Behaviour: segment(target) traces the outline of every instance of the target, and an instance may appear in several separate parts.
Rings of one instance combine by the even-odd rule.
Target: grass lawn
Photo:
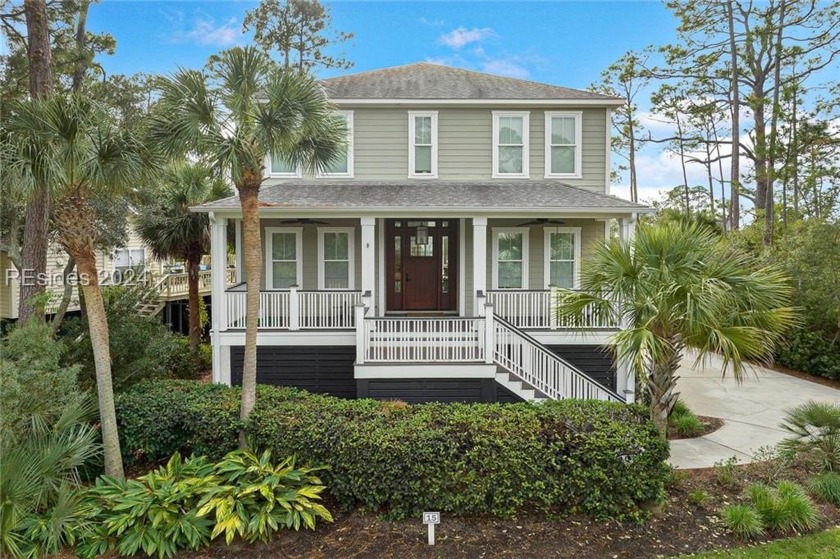
[[[735,549],[713,553],[687,556],[680,557],[691,557],[699,559],[788,559],[792,558],[801,559],[840,559],[840,529],[833,529],[824,532],[776,541],[768,544],[764,544],[749,548]]]

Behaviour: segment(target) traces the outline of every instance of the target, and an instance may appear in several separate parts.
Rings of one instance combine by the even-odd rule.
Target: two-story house
[[[589,248],[605,239],[616,219],[621,236],[631,235],[636,216],[649,208],[610,195],[610,111],[624,101],[599,94],[424,63],[419,63],[323,80],[322,84],[346,120],[349,136],[345,157],[317,176],[308,176],[275,157],[266,162],[266,179],[259,198],[265,261],[258,332],[258,382],[296,386],[346,397],[398,398],[408,401],[501,401],[566,397],[632,400],[634,383],[626,367],[614,363],[604,346],[619,326],[593,312],[574,324],[556,320],[554,287],[577,288],[580,268]],[[234,221],[236,255],[241,254],[241,213],[238,199],[233,197],[198,207],[212,214],[212,229],[214,382],[241,383],[245,318],[245,284],[226,288],[224,274],[228,221]]]

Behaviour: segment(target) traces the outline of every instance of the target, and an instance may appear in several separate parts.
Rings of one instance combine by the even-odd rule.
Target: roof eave
[[[422,98],[417,99],[401,98],[332,98],[331,101],[336,105],[435,105],[439,106],[454,105],[494,105],[503,106],[507,105],[560,106],[583,106],[608,107],[621,106],[625,104],[624,99],[480,99],[472,98],[468,99]]]
[[[394,217],[420,215],[436,215],[445,217],[493,216],[502,217],[509,215],[515,216],[553,214],[578,215],[582,217],[596,217],[606,215],[621,215],[649,213],[655,212],[654,208],[640,205],[632,207],[623,206],[605,207],[496,207],[489,208],[458,206],[448,206],[413,208],[401,206],[384,206],[372,208],[321,206],[262,206],[259,210],[261,217],[297,215],[328,215]],[[201,213],[214,213],[218,215],[241,215],[241,208],[226,206],[197,206],[189,208],[191,211]]]

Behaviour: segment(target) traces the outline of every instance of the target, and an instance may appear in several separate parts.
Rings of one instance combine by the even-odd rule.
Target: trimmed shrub
[[[624,518],[642,516],[642,505],[662,499],[666,477],[668,448],[649,421],[644,407],[592,401],[563,401],[540,404],[437,404],[407,405],[369,400],[346,400],[310,394],[304,391],[259,386],[256,408],[244,428],[253,448],[271,449],[276,456],[296,456],[300,464],[323,464],[330,467],[322,476],[333,497],[343,506],[386,512],[390,518],[403,518],[433,509],[458,514],[491,514],[504,517],[525,509],[553,515],[581,512],[601,517]],[[140,385],[118,398],[117,411],[126,462],[159,461],[178,450],[218,456],[236,447],[240,389],[180,381],[164,381]]]

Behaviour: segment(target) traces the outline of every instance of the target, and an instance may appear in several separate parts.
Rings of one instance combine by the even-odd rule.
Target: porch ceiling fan
[[[565,223],[564,221],[546,218],[538,218],[533,220],[519,224],[518,227],[524,226],[537,225],[545,225],[549,224],[554,225],[564,225]]]
[[[280,222],[283,224],[294,224],[307,225],[311,224],[314,225],[328,225],[330,222],[316,220],[308,218],[299,218],[295,219],[283,220]]]

